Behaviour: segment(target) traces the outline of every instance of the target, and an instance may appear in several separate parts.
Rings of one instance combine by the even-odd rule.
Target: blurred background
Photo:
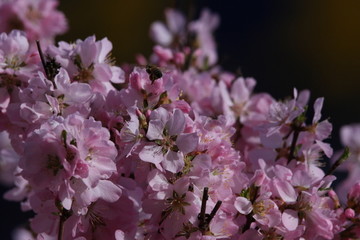
[[[276,98],[283,98],[292,95],[293,88],[311,90],[312,102],[318,97],[325,97],[323,118],[330,118],[330,122],[334,125],[333,136],[330,141],[335,150],[341,147],[338,134],[340,126],[360,121],[360,1],[356,0],[278,1],[259,0],[255,1],[235,1],[199,0],[194,2],[197,14],[204,6],[221,15],[221,23],[216,33],[220,63],[226,70],[235,71],[240,68],[244,76],[254,77],[258,83],[256,92],[268,92]],[[73,41],[95,34],[98,40],[106,36],[113,44],[113,52],[118,64],[126,62],[135,63],[134,56],[139,53],[149,56],[153,44],[148,35],[150,24],[156,20],[164,20],[163,10],[167,7],[179,6],[185,12],[190,0],[181,0],[177,2],[168,0],[151,1],[129,0],[114,1],[79,0],[61,2],[59,8],[67,16],[70,28],[67,34],[59,37],[58,40]],[[20,211],[19,204],[6,202],[1,199],[0,206],[1,219],[0,229],[1,239],[10,239],[10,231],[18,224],[27,220]],[[1,188],[1,194],[6,190]]]

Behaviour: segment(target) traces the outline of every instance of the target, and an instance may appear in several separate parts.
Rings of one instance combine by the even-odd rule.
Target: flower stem
[[[252,214],[248,214],[246,217],[246,219],[247,219],[245,224],[243,228],[242,229],[242,233],[246,232],[249,228],[250,230],[251,223],[254,222],[254,218],[253,218]]]
[[[337,160],[331,167],[331,168],[327,174],[325,175],[332,175],[337,168],[347,159],[349,158],[350,154],[350,149],[347,147],[346,146],[342,154]]]
[[[203,193],[201,208],[201,209],[200,213],[198,217],[199,219],[199,227],[200,229],[204,229],[206,224],[205,212],[206,210],[206,203],[208,199],[208,187],[205,187]]]
[[[47,78],[50,79],[50,75],[48,70],[44,56],[41,48],[39,40],[36,41],[36,42],[40,58],[45,72]]]
[[[295,151],[297,140],[299,136],[300,131],[296,129],[294,131],[292,142],[290,147],[290,151],[288,159],[288,163],[289,162],[293,159],[295,158]]]
[[[212,220],[216,213],[219,209],[222,203],[222,201],[218,200],[215,206],[211,212],[207,220],[207,223],[210,224],[211,220]]]
[[[60,218],[59,228],[58,235],[58,240],[62,240],[63,238],[64,225],[65,219],[63,215],[61,215]]]

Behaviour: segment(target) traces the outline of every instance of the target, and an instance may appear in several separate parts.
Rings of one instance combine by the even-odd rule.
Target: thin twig
[[[329,171],[326,175],[332,175],[337,168],[346,160],[348,159],[350,155],[350,151],[349,147],[345,147],[345,148],[342,154],[332,166]]]
[[[299,135],[300,131],[296,129],[295,128],[292,141],[290,149],[289,157],[288,158],[288,162],[289,162],[296,157],[294,155],[295,153],[296,145]]]
[[[39,40],[36,40],[36,42],[40,58],[45,72],[47,78],[50,79],[50,75],[48,70],[44,56],[41,48]]]
[[[199,227],[201,228],[203,225],[204,227],[205,221],[206,203],[208,199],[208,187],[205,187],[203,193],[201,208],[201,210],[199,216]]]
[[[210,214],[207,220],[207,223],[210,224],[211,220],[212,220],[216,213],[219,209],[222,203],[223,202],[219,200],[218,202],[217,200],[217,202]]]
[[[61,213],[59,227],[58,236],[58,240],[62,240],[63,238],[64,225],[65,219],[63,215]]]

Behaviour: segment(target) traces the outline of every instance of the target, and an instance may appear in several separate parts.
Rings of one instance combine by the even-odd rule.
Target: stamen
[[[185,215],[185,206],[189,206],[191,204],[187,202],[185,202],[186,194],[187,193],[183,193],[182,195],[179,194],[175,191],[173,191],[173,196],[167,199],[166,200],[166,204],[168,205],[166,209],[162,211],[161,215],[161,219],[159,223],[160,226],[163,222],[170,214],[174,212],[178,212],[184,215]]]

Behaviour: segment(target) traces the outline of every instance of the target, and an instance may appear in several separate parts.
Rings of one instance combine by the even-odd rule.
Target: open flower
[[[161,170],[161,166],[166,170],[175,173],[180,171],[184,166],[184,155],[196,149],[198,142],[198,137],[196,133],[184,133],[186,121],[184,113],[180,109],[175,109],[172,113],[163,108],[159,108],[151,113],[148,130],[146,136],[152,143],[145,145],[139,154],[141,160],[155,164]]]
[[[9,32],[13,29],[24,30],[31,42],[41,39],[45,40],[46,44],[50,44],[58,34],[63,34],[67,29],[67,22],[64,14],[56,9],[59,1],[53,0],[16,0],[12,1],[2,1],[0,4],[0,32]]]

